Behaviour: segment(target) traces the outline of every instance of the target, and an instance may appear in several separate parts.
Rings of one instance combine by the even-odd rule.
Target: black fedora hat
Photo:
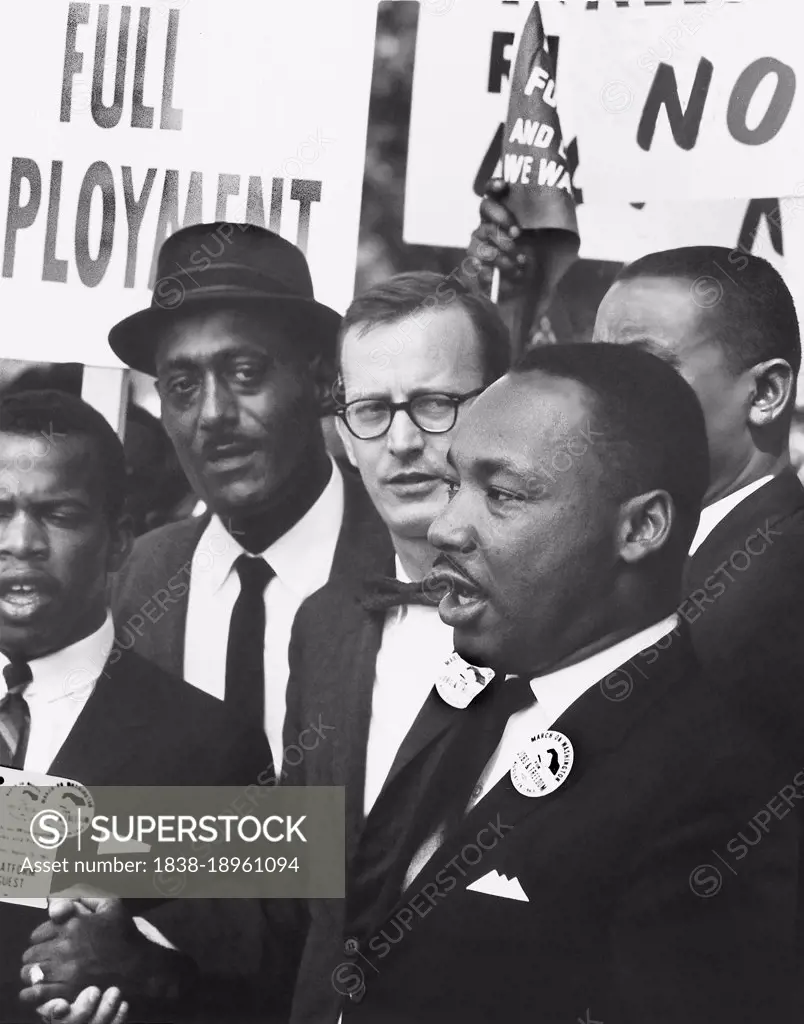
[[[307,260],[297,247],[273,232],[255,225],[217,222],[191,226],[180,230],[165,240],[158,255],[156,280],[150,307],[128,317],[111,329],[108,342],[116,355],[131,368],[155,375],[154,361],[157,344],[165,328],[182,316],[216,308],[252,308],[264,318],[274,315],[299,326],[299,340],[334,356],[341,316],[315,299]]]

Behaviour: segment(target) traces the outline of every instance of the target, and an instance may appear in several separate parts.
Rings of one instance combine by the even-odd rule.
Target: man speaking
[[[600,1021],[718,1022],[784,1018],[792,1012],[797,858],[796,815],[782,813],[747,857],[732,840],[798,771],[734,711],[735,686],[699,671],[686,630],[675,615],[683,566],[709,476],[704,418],[692,390],[669,366],[646,352],[615,346],[581,344],[538,348],[468,408],[450,452],[450,503],[431,528],[430,539],[441,552],[434,569],[452,588],[439,607],[464,658],[497,669],[497,677],[445,726],[419,719],[407,770],[379,800],[366,825],[350,881],[343,961],[331,979],[343,996],[343,1020],[396,1024]],[[375,870],[386,855],[383,822],[409,800],[419,809],[389,871]]]

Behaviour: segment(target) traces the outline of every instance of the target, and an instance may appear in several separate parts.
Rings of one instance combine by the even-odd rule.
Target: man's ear
[[[676,513],[672,499],[666,491],[654,490],[628,500],[621,505],[618,532],[618,552],[623,561],[633,564],[650,555],[656,553],[667,544],[676,518]]]
[[[749,421],[753,427],[766,427],[779,419],[791,403],[795,389],[795,375],[789,363],[783,359],[777,358],[757,364],[751,371],[754,383],[753,395],[749,412]]]
[[[108,573],[116,573],[123,567],[131,552],[134,542],[133,519],[127,514],[123,514],[111,528],[111,541],[107,569]]]
[[[335,417],[335,424],[338,435],[345,451],[349,461],[353,467],[358,468],[354,450],[352,435],[340,417]]]
[[[336,409],[337,369],[333,361],[329,356],[316,352],[309,357],[308,362],[309,373],[314,387],[316,401],[322,416],[333,415]]]

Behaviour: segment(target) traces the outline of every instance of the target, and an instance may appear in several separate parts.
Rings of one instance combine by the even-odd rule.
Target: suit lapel
[[[720,521],[686,563],[683,582],[683,591],[685,595],[700,587],[713,569],[733,554],[736,539],[741,547],[749,536],[758,529],[774,525],[778,520],[804,508],[804,488],[793,470],[787,469],[743,500]]]
[[[344,513],[342,525],[334,555],[330,578],[348,582],[359,591],[365,579],[382,571],[389,564],[393,566],[394,551],[387,528],[372,505],[360,479],[349,466],[341,470],[344,484]]]
[[[339,722],[343,740],[335,745],[332,753],[334,778],[346,780],[347,857],[353,851],[363,824],[363,808],[366,766],[367,739],[370,724],[377,657],[382,637],[382,619],[365,612],[356,594],[340,600],[342,618],[336,625],[336,631],[327,630],[327,635],[339,637],[340,642],[335,652],[322,650],[322,655],[331,661],[334,653],[336,660],[332,678],[344,681],[344,685],[328,686],[323,690],[332,722]]]
[[[115,664],[108,662],[72,729],[49,769],[50,773],[79,781],[87,785],[112,785],[126,776],[120,774],[130,765],[135,765],[147,757],[149,734],[149,709],[144,705],[132,672],[132,659],[123,652]]]
[[[396,779],[416,758],[449,729],[461,712],[446,703],[433,687],[399,748],[381,792],[380,796],[394,783]]]
[[[156,663],[168,673],[183,678],[184,672],[184,648],[189,592],[191,582],[190,567],[196,549],[209,522],[209,515],[176,523],[154,538],[148,550],[146,567],[140,564],[136,549],[132,559],[131,575],[136,581],[136,591],[128,587],[128,575],[124,569],[122,585],[115,590],[113,601],[118,646],[124,651],[134,649],[143,657]],[[165,594],[165,603],[157,618],[147,618],[149,606],[160,612],[155,600]]]
[[[508,773],[493,788],[465,817],[459,829],[445,839],[444,843],[400,896],[397,907],[409,899],[411,889],[419,890],[423,882],[435,876],[465,844],[475,840],[481,829],[496,825],[504,836],[530,815],[552,813],[599,760],[618,748],[626,736],[673,684],[698,671],[688,630],[680,626],[664,640],[670,641],[661,649],[650,648],[616,671],[618,685],[616,689],[594,685],[569,707],[550,728],[567,736],[573,745],[574,757],[573,767],[566,781],[553,793],[537,798],[523,796],[514,787]],[[482,859],[475,869],[468,868],[465,881],[469,884],[489,869]]]

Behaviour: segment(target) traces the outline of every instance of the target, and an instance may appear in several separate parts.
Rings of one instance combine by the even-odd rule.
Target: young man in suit
[[[288,707],[287,743],[305,722],[321,717],[338,725],[340,740],[332,758],[306,758],[286,771],[290,784],[348,784],[350,832],[358,831],[382,786],[401,743],[452,648],[450,632],[437,615],[438,596],[423,587],[436,553],[426,538],[429,527],[446,502],[446,456],[457,425],[478,394],[507,370],[508,334],[491,302],[435,272],[399,274],[359,295],[346,312],[340,332],[339,361],[341,396],[337,427],[344,446],[389,534],[383,569],[389,586],[374,578],[331,582],[305,604],[298,617],[291,650],[294,703]],[[321,658],[327,659],[328,672],[320,672]]]
[[[384,532],[357,478],[344,474],[327,454],[319,416],[335,376],[335,349],[340,316],[314,299],[307,262],[299,249],[272,232],[252,225],[220,223],[191,226],[168,238],[161,249],[151,307],[124,320],[110,331],[110,347],[127,365],[155,376],[162,405],[162,420],[184,470],[208,512],[203,516],[164,526],[139,539],[115,586],[114,606],[123,641],[150,660],[226,702],[250,720],[263,721],[278,774],[281,770],[290,634],[296,612],[305,599],[334,576],[371,572],[375,539]]]
[[[780,275],[767,261],[743,251],[711,246],[697,246],[652,253],[626,266],[601,302],[594,329],[594,341],[642,346],[672,364],[695,390],[704,411],[709,443],[711,473],[700,524],[691,544],[679,610],[691,627],[697,653],[706,664],[741,660],[745,649],[763,653],[759,663],[769,672],[769,658],[786,675],[795,679],[804,658],[804,644],[797,620],[804,595],[804,489],[790,465],[789,434],[796,398],[796,382],[801,363],[800,331],[793,298]],[[516,295],[519,260],[529,258],[518,252],[519,227],[505,204],[506,185],[493,184],[481,206],[481,224],[474,234],[471,248],[480,267],[499,267],[507,293]]]
[[[88,786],[249,785],[271,767],[270,749],[261,730],[243,723],[223,705],[123,648],[117,641],[107,598],[108,575],[118,569],[130,550],[131,530],[123,511],[126,491],[124,452],[118,437],[100,414],[78,398],[58,391],[34,391],[5,396],[0,406],[0,765],[69,778]],[[21,958],[41,911],[0,903],[3,962],[0,1019],[18,1021]],[[148,978],[153,944],[131,926],[132,977]],[[61,965],[54,976],[45,965],[45,982],[57,982]],[[120,993],[110,1003],[116,1013]]]
[[[294,759],[285,779],[289,785],[345,785],[348,860],[375,801],[406,761],[405,738],[453,649],[451,631],[437,616],[438,595],[425,585],[436,553],[426,537],[431,523],[447,502],[446,456],[457,426],[479,392],[506,372],[509,358],[508,332],[491,302],[454,281],[432,272],[399,274],[356,297],[344,316],[339,347],[342,402],[337,423],[341,440],[389,534],[385,583],[367,579],[347,587],[335,580],[309,599],[300,611],[291,647],[292,693],[285,729],[288,749],[304,723],[320,717],[336,727],[333,744]],[[343,901],[319,901],[308,906],[313,922],[297,926],[309,930],[291,1016],[294,1022],[316,1021],[334,1002],[331,988],[305,982],[306,973],[329,975],[341,959]]]
[[[451,501],[430,529],[430,539],[440,552],[433,571],[452,588],[439,606],[443,620],[454,627],[456,650],[473,663],[490,665],[498,674],[464,711],[435,708],[415,725],[408,767],[378,800],[366,824],[350,880],[343,960],[332,980],[344,996],[342,1020],[400,1024],[502,1020],[556,1024],[567,1020],[713,1022],[782,1019],[793,1012],[798,824],[788,807],[751,851],[733,837],[797,773],[797,760],[780,754],[732,710],[734,688],[700,672],[677,608],[682,571],[709,478],[704,420],[692,390],[667,364],[636,348],[581,344],[535,348],[512,373],[488,389],[467,412],[451,448]],[[404,806],[416,807],[413,823],[394,830],[394,814]],[[732,873],[724,877],[712,863],[718,854]]]

